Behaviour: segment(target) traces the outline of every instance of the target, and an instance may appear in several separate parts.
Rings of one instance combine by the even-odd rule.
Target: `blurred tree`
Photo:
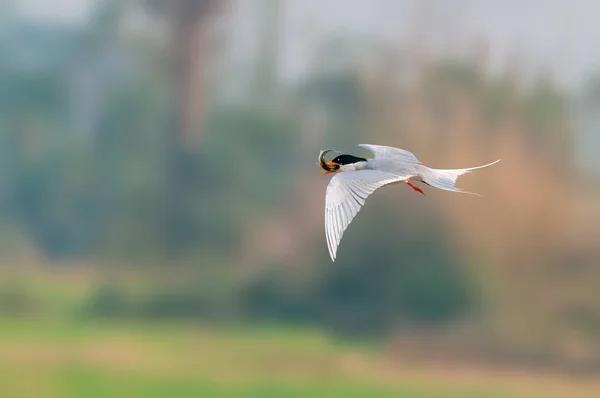
[[[174,90],[175,101],[172,115],[166,127],[166,165],[163,214],[164,220],[164,247],[168,255],[176,254],[183,246],[190,244],[186,241],[190,226],[188,221],[189,207],[186,190],[186,176],[190,175],[185,169],[190,157],[198,156],[193,153],[200,143],[206,109],[205,73],[210,59],[210,40],[212,36],[211,23],[220,2],[219,0],[169,0],[167,1],[152,1],[148,3],[163,14],[168,20],[170,27],[170,53],[167,55],[171,63],[169,72]]]
[[[280,28],[283,8],[281,0],[260,0],[258,7],[260,22],[259,43],[260,47],[258,57],[258,61],[255,67],[255,85],[254,89],[256,100],[272,106],[277,105],[276,99],[277,77],[279,61],[279,42],[281,35]]]
[[[120,286],[114,283],[105,283],[90,296],[82,309],[83,315],[103,318],[108,317],[112,318],[119,317],[124,317],[131,316],[131,300],[125,293],[124,289]]]
[[[318,297],[311,295],[314,293],[310,281],[302,280],[290,270],[285,268],[278,264],[267,268],[249,281],[240,293],[239,302],[239,308],[243,317],[253,320],[272,322],[309,323],[316,323],[318,316],[320,303]]]
[[[190,105],[172,97],[172,93],[189,90],[178,71],[197,68],[186,63],[189,58],[181,56],[174,61],[182,43],[173,42],[169,53],[158,55],[125,39],[119,28],[129,12],[122,2],[106,1],[83,30],[65,32],[69,56],[59,57],[56,64],[41,64],[37,70],[23,71],[16,57],[0,60],[0,136],[2,159],[0,206],[1,214],[19,224],[45,253],[55,256],[80,255],[156,258],[160,248],[169,255],[188,256],[192,252],[208,249],[223,253],[235,247],[241,233],[250,229],[249,221],[259,218],[270,207],[285,200],[284,194],[291,184],[289,178],[302,155],[293,151],[297,135],[296,115],[252,104],[236,107],[217,107],[203,122],[210,136],[199,149],[181,137],[181,108]],[[39,52],[37,41],[22,48],[24,52]],[[204,91],[193,90],[194,95],[210,95]],[[161,2],[159,9],[174,13]],[[178,9],[180,19],[190,16]],[[71,123],[74,115],[81,123]],[[170,68],[160,67],[167,60]],[[192,52],[197,48],[188,42]],[[178,25],[172,28],[181,34]],[[52,53],[52,46],[43,50]]]
[[[297,267],[282,268],[279,264],[256,274],[241,293],[242,312],[254,319],[281,319],[297,322],[312,322],[328,327],[341,334],[381,336],[406,328],[421,327],[429,328],[457,320],[472,313],[477,302],[474,286],[458,260],[458,254],[447,245],[441,229],[434,230],[427,216],[413,214],[385,205],[383,201],[373,198],[379,205],[368,205],[369,216],[356,219],[358,225],[346,234],[340,255],[334,264],[315,262],[320,265],[307,272],[311,265],[302,263]],[[394,225],[394,235],[383,229],[384,225]],[[314,254],[321,258],[327,255],[324,250]]]
[[[572,109],[577,122],[582,127],[578,137],[577,151],[579,156],[577,156],[578,162],[582,168],[586,173],[586,178],[596,178],[600,169],[600,157],[597,156],[597,150],[600,146],[600,73],[595,73],[586,80],[578,96],[577,101]]]
[[[432,229],[432,223],[411,214],[380,205],[374,214],[372,206],[369,219],[360,219],[361,230],[345,235],[344,253],[336,263],[325,268],[323,277],[319,280],[316,297],[321,306],[321,321],[344,333],[386,333],[405,326],[441,324],[454,320],[469,313],[473,308],[476,298],[468,277],[461,268],[456,255],[446,244],[441,230]],[[395,225],[393,237],[381,229],[381,225]]]
[[[177,115],[175,119],[178,127],[172,135],[178,147],[193,147],[199,144],[206,107],[205,74],[211,59],[211,40],[214,36],[214,27],[212,23],[222,1],[218,0],[148,0],[149,6],[157,11],[166,18],[170,26],[170,52],[167,56],[171,63],[170,74],[175,88],[176,108]]]
[[[567,127],[565,123],[567,119],[567,98],[559,90],[557,86],[550,81],[542,78],[525,97],[523,107],[524,118],[531,133],[533,138],[540,144],[549,144],[558,143],[562,146],[568,143],[566,131]]]
[[[41,303],[37,302],[35,296],[21,281],[15,280],[8,281],[4,281],[2,285],[0,285],[0,315],[4,317],[10,316],[17,317],[26,316],[41,310],[42,308]]]
[[[339,72],[314,75],[308,80],[298,92],[298,99],[299,105],[323,115],[326,121],[324,134],[328,141],[337,142],[338,146],[353,143],[361,133],[365,112],[364,95],[358,73],[351,69]]]

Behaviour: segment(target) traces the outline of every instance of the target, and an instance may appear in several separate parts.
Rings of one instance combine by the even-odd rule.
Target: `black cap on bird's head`
[[[337,157],[330,162],[341,166],[343,165],[347,165],[366,161],[366,159],[354,156],[352,155],[344,154]]]
[[[337,157],[331,161],[327,162],[325,160],[325,155],[331,150],[327,150],[320,153],[318,165],[326,171],[323,174],[335,173],[341,171],[342,166],[366,161],[366,159],[358,157],[351,155],[344,154]]]

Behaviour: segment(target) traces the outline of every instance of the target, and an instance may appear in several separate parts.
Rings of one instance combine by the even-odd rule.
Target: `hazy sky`
[[[516,49],[522,53],[531,69],[552,69],[564,81],[572,84],[579,83],[584,75],[595,68],[600,68],[600,1],[595,0],[373,0],[286,0],[285,5],[284,64],[289,75],[302,70],[307,48],[307,36],[316,32],[327,34],[342,32],[400,38],[413,33],[419,29],[433,40],[459,49],[471,46],[476,38],[486,39],[491,46],[491,56],[494,65],[501,66]],[[85,21],[87,13],[94,8],[98,0],[20,0],[15,3],[21,11],[29,17],[37,19],[47,19],[69,23],[81,23]],[[248,34],[252,29],[252,15],[256,10],[254,6],[259,0],[238,0],[236,21],[239,27],[237,37],[242,51],[253,52],[253,46]],[[420,13],[429,14],[429,18],[419,18]]]
[[[49,19],[55,21],[70,23],[78,23],[83,22],[94,0],[19,0],[15,2],[17,9],[25,14],[29,17],[35,19]]]
[[[501,64],[516,50],[524,54],[527,62],[534,68],[551,68],[572,84],[590,69],[600,67],[600,1],[596,0],[382,0],[349,1],[345,0],[292,0],[292,3],[302,4],[305,10],[319,20],[319,28],[324,31],[330,31],[352,28],[383,35],[401,37],[421,28],[433,40],[454,42],[456,47],[472,45],[475,38],[483,38],[490,43],[494,63]],[[419,13],[433,15],[426,19],[418,18]]]
[[[450,46],[460,52],[468,52],[478,39],[488,41],[492,66],[502,67],[516,51],[520,54],[532,74],[537,71],[551,71],[562,81],[570,85],[580,84],[583,78],[593,70],[600,69],[600,0],[358,0],[287,0],[286,5],[286,26],[285,30],[284,63],[288,72],[301,69],[306,58],[307,38],[315,32],[322,34],[348,33],[398,38],[403,38],[418,32],[439,46]],[[240,41],[249,40],[247,33],[248,17],[252,12],[252,5],[262,0],[241,0],[237,20],[240,26]],[[246,43],[246,51],[252,52],[251,43]],[[426,13],[427,18],[418,17]]]

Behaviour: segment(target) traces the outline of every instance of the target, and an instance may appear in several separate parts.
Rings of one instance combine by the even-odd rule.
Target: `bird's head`
[[[317,164],[325,171],[323,175],[340,172],[348,171],[352,171],[356,169],[355,166],[358,163],[362,162],[366,162],[366,159],[358,157],[352,155],[344,154],[338,156],[331,161],[327,162],[326,163],[325,156],[331,150],[325,150],[327,151],[322,151],[319,157],[319,161]]]

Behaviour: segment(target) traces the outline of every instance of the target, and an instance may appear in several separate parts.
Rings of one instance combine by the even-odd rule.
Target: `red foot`
[[[424,195],[426,194],[419,188],[415,186],[414,186],[408,179],[406,183],[416,191]]]

